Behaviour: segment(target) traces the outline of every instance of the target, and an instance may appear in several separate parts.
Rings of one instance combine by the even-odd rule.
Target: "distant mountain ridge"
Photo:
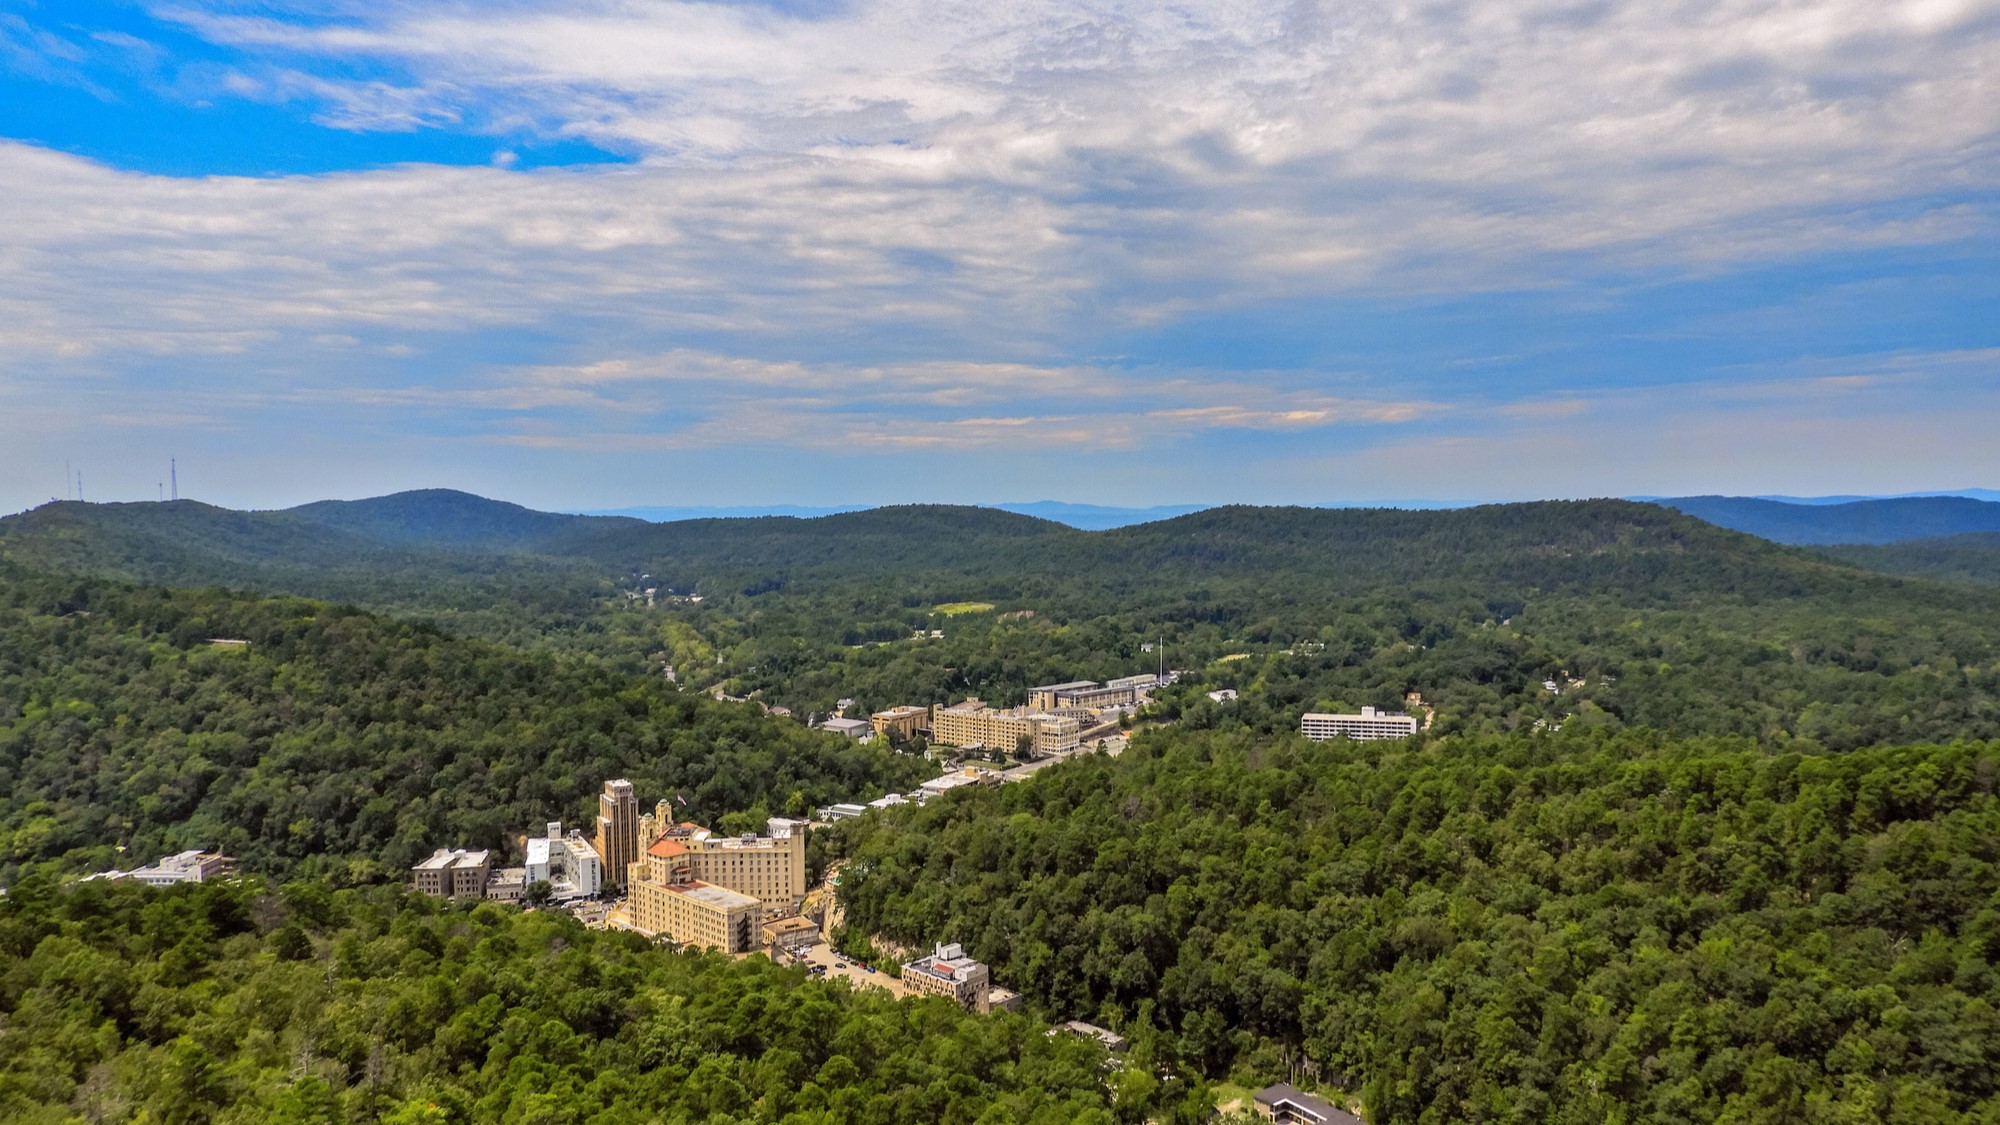
[[[1819,553],[1857,567],[1898,575],[2000,586],[2000,532],[1974,532],[1954,536],[1910,540],[1887,544],[1844,544],[1821,548]]]
[[[1044,500],[1034,502],[993,504],[986,507],[1044,519],[1082,530],[1103,530],[1165,519],[1206,509],[1207,505],[1170,505],[1142,508],[1120,507]],[[635,518],[654,523],[775,516],[809,519],[869,510],[871,505],[852,505],[821,507],[779,504],[724,506],[650,506],[584,511],[578,515]]]
[[[2000,530],[2000,503],[1963,496],[1933,496],[1874,499],[1830,504],[1790,502],[1750,497],[1697,496],[1661,499],[1653,502],[1717,525],[1789,545],[1882,544]]]
[[[0,556],[37,569],[178,585],[216,585],[407,608],[432,603],[470,612],[530,589],[548,605],[608,597],[642,580],[682,590],[770,589],[859,578],[950,585],[1001,580],[1057,590],[1088,581],[1138,589],[1171,572],[1184,580],[1257,573],[1270,582],[1382,583],[1396,576],[1584,576],[1641,556],[1665,558],[1697,548],[1715,554],[1714,575],[1741,563],[1761,568],[1771,545],[1741,539],[1658,507],[1615,500],[1553,501],[1444,510],[1223,506],[1102,530],[1085,530],[1034,514],[952,504],[891,506],[814,517],[711,518],[654,523],[630,517],[553,514],[448,490],[426,490],[358,501],[327,501],[279,511],[235,512],[189,501],[124,504],[56,502],[0,520]],[[1104,514],[1042,501],[1075,519]]]
[[[627,516],[548,513],[451,489],[425,489],[354,501],[328,500],[310,503],[276,512],[314,525],[356,533],[384,543],[501,551],[538,549],[574,536],[644,522]]]

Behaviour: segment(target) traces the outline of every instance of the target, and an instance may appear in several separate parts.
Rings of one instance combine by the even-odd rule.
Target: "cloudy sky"
[[[150,499],[177,457],[184,494],[242,507],[450,485],[543,507],[1062,499],[1124,505],[1656,494],[1894,492],[2000,484],[2000,0],[1570,0],[1114,3],[1037,0],[687,3],[658,0],[0,0],[0,509],[65,495],[67,462],[92,500]]]

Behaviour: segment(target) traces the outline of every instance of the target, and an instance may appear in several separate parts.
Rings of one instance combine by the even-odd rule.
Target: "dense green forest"
[[[0,1119],[23,1125],[124,1120],[173,1125],[316,1125],[505,1122],[515,1125],[767,1125],[1010,1125],[1192,1120],[1201,1089],[1174,1083],[1112,1098],[1101,1047],[1073,1035],[1051,1036],[1022,1015],[968,1016],[944,1000],[897,1001],[880,991],[855,992],[764,961],[670,952],[633,933],[589,930],[562,914],[447,905],[392,889],[330,893],[320,884],[246,881],[162,889],[98,883],[61,891],[30,877],[0,899]]]
[[[971,793],[842,825],[849,925],[905,942],[951,933],[1050,1017],[1078,1016],[1163,1039],[1168,1053],[1214,1078],[1282,1075],[1295,1062],[1363,1095],[1372,1122],[1884,1122],[1931,1125],[2000,1121],[2000,745],[1986,743],[1825,752],[1812,747],[1604,732],[1349,746],[1189,731],[1152,733],[1119,758],[1080,757],[1023,785]]]
[[[497,847],[553,818],[588,829],[602,780],[627,775],[647,801],[679,793],[689,816],[736,822],[909,787],[930,773],[922,763],[766,716],[755,705],[719,703],[585,660],[524,653],[324,603],[53,578],[0,569],[0,883],[27,864],[51,860],[71,869],[122,866],[192,846],[221,848],[258,871],[324,874],[349,881],[395,876],[438,845]],[[248,641],[248,646],[215,647],[213,638]]]
[[[1819,548],[1820,553],[1850,565],[1886,573],[1943,580],[2000,585],[2000,532],[1982,532],[1880,545],[1842,545]]]

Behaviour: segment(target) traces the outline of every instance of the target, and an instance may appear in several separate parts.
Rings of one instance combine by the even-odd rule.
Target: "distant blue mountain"
[[[1727,528],[1794,545],[1882,544],[2000,530],[2000,503],[1964,495],[1939,495],[1822,502],[1778,500],[1758,497],[1702,496],[1658,499],[1653,502]]]
[[[1957,497],[2000,503],[2000,490],[1970,488],[1958,490],[1893,494],[1848,494],[1805,497],[1773,494],[1765,494],[1740,498],[1771,501],[1800,506],[1828,506],[1869,501],[1937,497]],[[1680,498],[1652,495],[1623,497],[1638,502],[1661,503],[1671,506]]]
[[[871,505],[852,505],[828,507],[812,507],[784,504],[769,505],[713,506],[650,506],[578,511],[573,514],[597,516],[621,516],[659,523],[698,519],[733,518],[749,518],[769,516],[808,518],[867,510]]]

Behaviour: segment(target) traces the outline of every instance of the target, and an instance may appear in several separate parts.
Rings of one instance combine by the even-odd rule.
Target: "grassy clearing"
[[[995,608],[993,603],[967,601],[942,604],[937,606],[934,612],[948,616],[954,616],[966,614],[990,612]]]

